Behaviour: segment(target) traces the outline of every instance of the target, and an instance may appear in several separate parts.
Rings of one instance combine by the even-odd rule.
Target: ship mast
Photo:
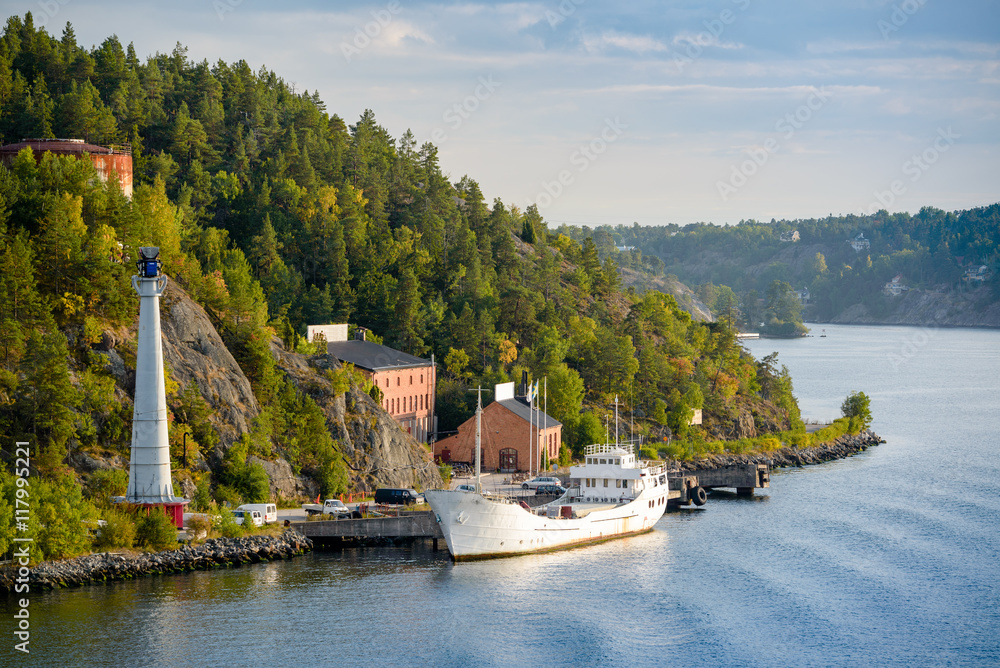
[[[481,386],[471,391],[477,391],[476,426],[475,444],[476,450],[475,469],[476,475],[476,492],[481,494],[481,425],[482,403],[482,391],[485,390]]]

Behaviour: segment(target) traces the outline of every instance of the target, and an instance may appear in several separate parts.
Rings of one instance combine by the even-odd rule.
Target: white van
[[[258,527],[263,525],[263,520],[260,511],[256,510],[249,510],[237,509],[232,512],[236,525],[242,525],[249,522]]]
[[[271,503],[264,503],[260,504],[244,504],[239,506],[236,510],[254,510],[259,511],[264,523],[267,524],[272,524],[277,522],[278,518],[277,516],[276,505]]]

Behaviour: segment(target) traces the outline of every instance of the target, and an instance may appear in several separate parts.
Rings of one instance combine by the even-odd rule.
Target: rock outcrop
[[[260,412],[260,406],[252,391],[251,383],[227,348],[204,309],[191,298],[176,281],[171,281],[164,294],[161,304],[161,324],[164,360],[169,366],[172,379],[183,389],[188,383],[194,382],[211,409],[210,419],[220,438],[219,449],[224,450],[250,430],[252,421]]]
[[[280,368],[300,390],[309,394],[325,414],[327,426],[334,438],[340,442],[341,449],[351,473],[352,484],[360,491],[371,491],[379,487],[433,487],[443,484],[430,450],[401,429],[396,421],[359,387],[353,386],[343,395],[335,396],[327,372],[341,369],[341,365],[337,359],[329,355],[307,356],[286,351],[279,340],[273,339],[271,348]]]
[[[252,535],[233,539],[211,539],[198,546],[186,546],[173,550],[155,553],[98,553],[61,561],[43,562],[31,568],[27,579],[32,591],[130,579],[155,574],[177,573],[265,562],[297,556],[313,548],[312,540],[289,528],[279,536]],[[13,592],[18,575],[16,567],[8,566],[0,571],[0,591]]]
[[[309,394],[325,412],[332,437],[340,442],[351,473],[351,484],[358,490],[371,490],[380,486],[430,487],[442,483],[430,451],[401,430],[398,424],[359,388],[353,386],[346,395],[335,396],[330,380],[322,373],[340,369],[339,361],[326,355],[306,356],[286,352],[276,338],[271,346],[281,368],[301,390]],[[204,452],[210,466],[219,466],[226,450],[250,430],[261,409],[250,382],[227,347],[204,309],[175,280],[171,280],[161,300],[161,327],[164,359],[180,391],[194,383],[209,407],[209,420],[220,437],[214,452]],[[134,328],[106,332],[97,347],[108,359],[107,367],[117,381],[116,397],[128,405],[134,392]],[[279,456],[269,460],[252,458],[263,466],[269,477],[272,495],[288,498],[313,497],[319,492],[316,482],[295,472],[289,462]],[[127,455],[75,451],[69,463],[80,471],[87,472],[101,468],[128,468]],[[184,489],[185,494],[192,494],[194,489]]]
[[[1000,302],[994,300],[990,288],[985,286],[973,290],[958,292],[942,288],[935,290],[911,290],[900,296],[888,298],[891,309],[883,314],[873,314],[862,304],[856,304],[844,310],[829,322],[843,324],[860,324],[938,326],[1000,327]]]

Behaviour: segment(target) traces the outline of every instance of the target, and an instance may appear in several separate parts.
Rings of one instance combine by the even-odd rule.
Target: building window
[[[400,377],[397,377],[397,387],[400,386],[401,382],[401,381]]]
[[[420,376],[420,383],[423,384],[424,382],[424,376],[422,373]]]
[[[409,378],[409,382],[411,386],[413,383],[413,378],[412,373]]]

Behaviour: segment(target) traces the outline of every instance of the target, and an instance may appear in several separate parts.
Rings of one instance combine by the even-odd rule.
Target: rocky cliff
[[[429,487],[440,484],[440,478],[429,451],[414,440],[360,388],[354,386],[344,395],[334,398],[330,381],[321,372],[341,368],[338,361],[326,355],[311,357],[285,352],[276,339],[272,348],[281,370],[324,409],[331,434],[341,445],[342,453],[351,470],[351,483],[356,489],[369,490],[381,486]],[[250,429],[261,408],[248,379],[224,343],[205,310],[191,298],[176,281],[171,281],[161,301],[161,327],[164,358],[172,380],[177,382],[181,392],[190,382],[196,386],[210,409],[209,420],[220,437],[215,452],[207,453],[202,467],[218,467],[225,451]],[[116,380],[116,396],[123,404],[130,405],[134,390],[136,322],[129,331],[106,331],[97,347],[108,359],[107,367]],[[258,459],[269,476],[272,493],[289,498],[316,496],[319,487],[314,481],[295,473],[291,465],[279,455],[268,461]],[[124,446],[125,454],[75,452],[70,464],[83,471],[105,468],[127,468],[127,442]],[[182,493],[190,495],[194,489],[185,488]]]
[[[343,395],[334,396],[329,378],[324,372],[342,368],[339,361],[328,355],[305,356],[284,350],[279,339],[273,339],[272,352],[278,361],[279,368],[289,377],[298,389],[308,394],[324,412],[330,433],[341,443],[341,451],[351,472],[352,483],[361,491],[371,491],[380,486],[399,487],[433,487],[441,484],[441,478],[429,448],[419,443],[411,436],[401,430],[397,422],[383,410],[369,395],[356,385]]]
[[[830,321],[841,324],[888,324],[930,326],[1000,327],[1000,302],[994,301],[990,287],[981,287],[974,290],[959,292],[944,290],[911,290],[897,297],[889,297],[890,310],[882,315],[873,314],[862,304],[850,306]]]

